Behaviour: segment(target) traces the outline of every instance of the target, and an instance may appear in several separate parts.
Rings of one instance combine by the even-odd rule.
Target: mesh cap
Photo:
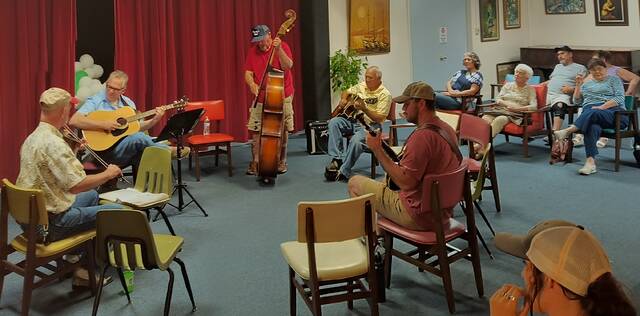
[[[526,259],[526,254],[530,246],[532,238],[544,230],[554,227],[565,226],[571,226],[576,227],[577,225],[571,222],[560,220],[546,220],[538,223],[530,229],[526,235],[522,235],[502,232],[497,233],[494,239],[496,247],[500,250],[511,255],[524,259]]]
[[[270,29],[265,25],[256,25],[251,31],[252,35],[252,39],[251,41],[252,43],[260,41],[267,37],[267,36],[270,32]]]
[[[605,273],[611,272],[611,267],[607,256],[599,241],[589,232],[579,227],[569,227],[565,226],[547,229],[537,234],[533,239],[526,256],[538,269],[557,282],[574,293],[584,297],[590,284]]]
[[[39,102],[42,109],[45,110],[52,110],[64,106],[68,105],[69,103],[73,104],[77,104],[78,100],[74,97],[72,97],[70,93],[63,89],[55,87],[53,87],[46,90],[41,94]]]

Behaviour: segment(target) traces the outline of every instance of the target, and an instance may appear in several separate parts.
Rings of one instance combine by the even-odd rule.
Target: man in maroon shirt
[[[432,225],[419,224],[416,219],[420,212],[423,199],[422,192],[422,181],[426,174],[438,174],[454,170],[459,166],[461,159],[458,152],[454,152],[450,143],[455,144],[457,139],[455,132],[450,126],[437,117],[434,108],[434,93],[432,87],[426,83],[420,81],[409,84],[401,96],[392,99],[397,103],[403,103],[403,112],[408,121],[416,124],[416,129],[408,138],[402,151],[400,163],[394,162],[384,151],[379,132],[376,137],[367,134],[367,145],[381,164],[393,182],[399,187],[399,191],[394,191],[385,184],[363,176],[357,175],[349,179],[348,188],[351,197],[359,196],[370,193],[374,193],[375,209],[382,216],[402,226],[415,230],[425,231],[432,230]],[[443,216],[452,217],[450,211]],[[419,222],[425,223],[424,217]],[[427,125],[436,125],[431,127]]]
[[[293,117],[293,108],[292,103],[294,91],[293,80],[291,69],[293,66],[292,54],[288,45],[279,38],[272,39],[270,29],[265,25],[257,25],[252,30],[252,45],[248,51],[245,63],[245,81],[251,92],[258,100],[257,104],[255,108],[250,108],[250,116],[247,125],[252,141],[252,159],[246,172],[247,175],[255,175],[257,171],[257,160],[258,150],[257,145],[259,141],[261,126],[262,103],[264,99],[265,90],[260,91],[260,88],[266,89],[266,82],[260,87],[261,80],[269,61],[273,49],[274,51],[271,66],[274,70],[284,72],[284,82],[283,121],[285,129],[281,139],[281,147],[280,160],[278,164],[278,173],[285,173],[287,169],[286,159],[287,153],[288,132],[292,132],[294,128]]]

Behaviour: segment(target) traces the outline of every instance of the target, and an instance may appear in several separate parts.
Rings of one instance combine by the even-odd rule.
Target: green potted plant
[[[330,58],[330,73],[331,87],[333,92],[341,92],[358,83],[363,70],[367,68],[366,57],[363,59],[356,55],[355,51],[349,50],[345,53],[341,50],[337,50]]]

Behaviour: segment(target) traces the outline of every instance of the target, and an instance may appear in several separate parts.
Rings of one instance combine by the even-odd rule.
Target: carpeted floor
[[[220,167],[213,167],[213,159],[203,159],[203,179],[198,183],[184,165],[185,176],[189,189],[211,216],[205,218],[194,205],[179,214],[171,208],[167,209],[176,232],[185,238],[184,250],[178,255],[186,262],[200,315],[285,315],[289,314],[287,267],[280,254],[279,243],[296,238],[296,204],[303,200],[330,200],[346,198],[346,184],[325,182],[322,175],[328,160],[327,155],[307,156],[304,135],[292,137],[289,149],[289,172],[278,178],[275,186],[262,186],[252,177],[243,175],[249,159],[248,145],[239,144],[233,148],[235,176],[227,178],[226,161],[222,158]],[[613,172],[613,147],[601,150],[597,173],[588,177],[576,175],[584,160],[584,151],[579,147],[575,152],[576,162],[566,165],[548,165],[548,148],[539,139],[533,142],[529,158],[523,158],[518,139],[507,145],[500,135],[496,141],[497,167],[503,212],[496,214],[491,194],[485,193],[482,205],[497,231],[525,232],[534,224],[542,219],[559,218],[574,221],[593,231],[605,245],[613,265],[615,275],[624,282],[632,294],[636,305],[640,305],[640,275],[636,268],[640,261],[638,231],[640,220],[640,170],[634,165],[629,144],[625,143],[620,172]],[[521,284],[521,261],[498,252],[492,244],[489,231],[480,220],[478,225],[496,256],[492,261],[481,248],[485,296],[479,298],[476,292],[470,263],[463,261],[454,264],[452,269],[457,315],[489,315],[488,299],[498,287],[507,282]],[[387,293],[387,302],[380,304],[380,315],[448,315],[441,280],[429,274],[423,273],[395,259],[392,274],[392,288]],[[160,315],[162,311],[168,277],[165,272],[155,271],[136,271],[132,302],[129,306],[117,281],[105,287],[99,313],[103,315]],[[69,279],[34,291],[30,315],[89,315],[93,301],[88,292],[73,292]],[[20,307],[21,278],[10,274],[5,280],[0,305],[0,315],[17,315]],[[190,304],[180,274],[176,273],[171,315],[190,315]],[[350,312],[344,303],[323,307],[324,315],[368,315],[370,311],[366,302],[360,300]],[[356,166],[356,173],[368,174],[369,158],[366,154]],[[155,232],[164,233],[168,230],[162,221],[151,224]],[[311,315],[304,303],[298,298],[298,315]],[[9,233],[12,237],[18,230],[12,222]]]

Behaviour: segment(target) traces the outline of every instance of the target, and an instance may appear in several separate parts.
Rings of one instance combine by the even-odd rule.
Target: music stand
[[[158,142],[172,138],[176,140],[177,155],[178,182],[171,195],[178,191],[178,205],[168,204],[182,212],[190,203],[194,202],[204,215],[206,218],[208,215],[202,207],[185,186],[182,181],[181,162],[181,151],[184,149],[183,140],[184,135],[190,133],[193,128],[195,127],[203,113],[205,109],[196,109],[190,111],[180,112],[174,115],[168,120],[166,125],[158,136],[154,141]],[[191,198],[191,201],[185,204],[183,198],[183,191],[187,193]]]

